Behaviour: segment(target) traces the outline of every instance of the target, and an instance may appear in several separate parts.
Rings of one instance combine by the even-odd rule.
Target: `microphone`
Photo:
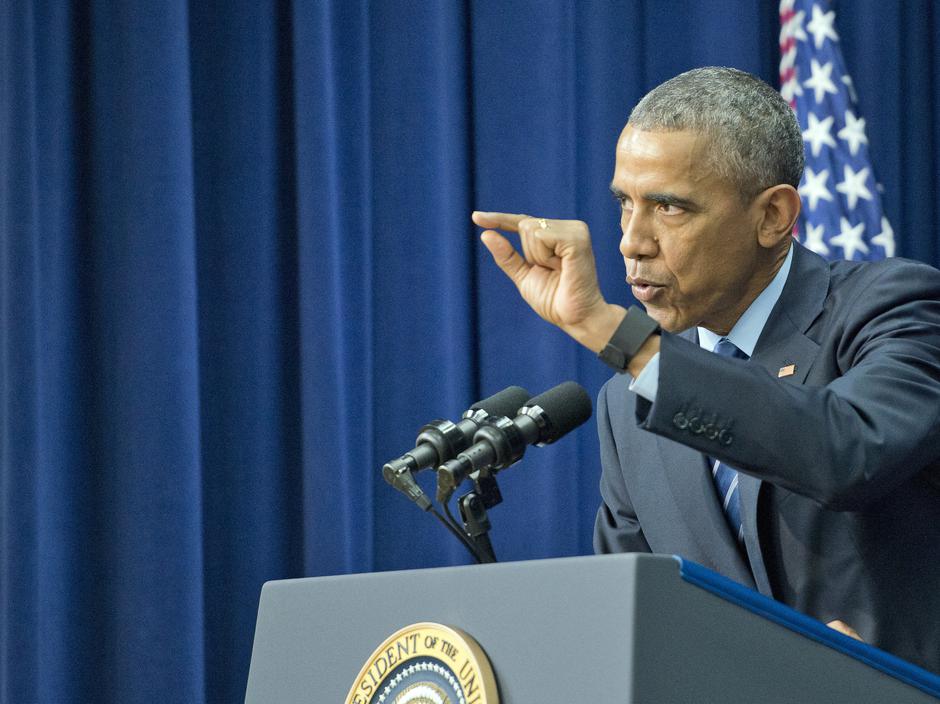
[[[437,501],[445,503],[459,484],[471,473],[484,469],[501,470],[513,464],[522,458],[527,445],[532,444],[539,446],[550,444],[585,422],[592,415],[592,405],[590,397],[580,385],[569,381],[561,384],[529,400],[512,420],[506,417],[489,418],[474,435],[474,444],[438,468]]]
[[[528,391],[518,386],[510,386],[495,394],[472,405],[457,423],[442,419],[431,421],[419,430],[415,448],[402,456],[383,465],[383,476],[388,483],[404,493],[424,510],[428,510],[432,505],[413,478],[413,473],[431,467],[436,467],[455,456],[473,443],[475,434],[489,418],[513,415],[532,397]]]

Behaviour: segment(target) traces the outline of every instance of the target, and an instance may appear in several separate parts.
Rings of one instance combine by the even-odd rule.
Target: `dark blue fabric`
[[[467,560],[456,541],[381,480],[380,464],[409,448],[421,423],[435,417],[455,418],[471,402],[513,383],[539,392],[565,379],[577,379],[594,394],[608,374],[602,364],[528,311],[479,245],[468,215],[473,207],[587,219],[594,233],[603,290],[626,304],[616,208],[607,191],[617,135],[633,103],[654,84],[692,66],[719,63],[746,68],[777,84],[777,2],[416,2],[345,0],[288,3],[78,2],[11,0],[0,4],[0,702],[230,702],[243,697],[259,588],[267,579],[450,564]],[[937,184],[940,179],[940,57],[934,45],[940,21],[933,3],[860,0],[840,7],[837,26],[868,126],[872,153],[902,254],[939,264]],[[531,449],[522,463],[501,476],[505,503],[491,511],[494,547],[501,560],[589,553],[599,471],[595,430],[590,424],[548,449]]]

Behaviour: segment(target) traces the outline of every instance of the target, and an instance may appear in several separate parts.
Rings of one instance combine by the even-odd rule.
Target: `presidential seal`
[[[473,638],[458,629],[434,623],[418,623],[406,627],[389,636],[375,651],[359,673],[346,699],[346,704],[499,704],[496,681],[486,655]]]

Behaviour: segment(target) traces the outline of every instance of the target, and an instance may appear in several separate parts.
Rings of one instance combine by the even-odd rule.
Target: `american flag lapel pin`
[[[796,365],[791,363],[780,368],[777,375],[779,379],[780,378],[786,377],[794,375],[796,369]]]

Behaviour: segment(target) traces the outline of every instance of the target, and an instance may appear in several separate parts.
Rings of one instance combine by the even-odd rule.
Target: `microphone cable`
[[[446,528],[452,532],[470,553],[477,563],[483,564],[485,561],[464,531],[457,522],[450,509],[448,503],[442,502],[441,504],[446,515],[446,519],[437,510],[432,507],[429,510]]]

